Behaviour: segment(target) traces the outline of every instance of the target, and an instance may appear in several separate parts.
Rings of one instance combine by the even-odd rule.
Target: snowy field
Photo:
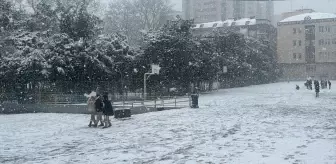
[[[88,163],[96,164],[135,163],[174,163],[181,164],[188,163],[192,164],[197,163],[265,164],[336,164],[336,89],[322,91],[319,98],[314,98],[314,92],[303,89],[296,91],[294,82],[289,83],[281,83],[224,90],[200,97],[200,109],[183,109],[135,115],[130,120],[113,120],[111,128],[107,129],[87,128],[89,116],[83,115],[57,114],[40,114],[0,115],[0,163],[36,164],[49,163],[55,164]]]

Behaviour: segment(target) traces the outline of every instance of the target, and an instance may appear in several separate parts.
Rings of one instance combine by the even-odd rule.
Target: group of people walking
[[[112,105],[112,104],[108,97],[108,95],[107,93],[102,96],[98,94],[94,95],[96,96],[92,95],[90,96],[87,102],[88,106],[88,110],[91,115],[90,122],[88,126],[91,127],[95,127],[99,126],[105,128],[111,127],[112,126],[109,116],[113,116],[114,115],[114,111]],[[104,119],[103,117],[104,115]]]
[[[331,88],[331,82],[330,80],[326,81],[328,80],[321,80],[321,84],[318,80],[314,80],[314,86],[316,94],[316,97],[319,97],[320,88],[320,83],[321,85],[321,88],[324,89],[328,88],[328,85],[330,90]],[[312,84],[313,86],[313,81],[312,79],[308,79],[304,85],[305,85],[307,89],[311,90],[313,89]]]

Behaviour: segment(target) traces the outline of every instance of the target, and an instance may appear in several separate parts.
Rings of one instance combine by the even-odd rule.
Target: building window
[[[299,57],[297,58],[302,59],[302,55],[303,54],[299,53]]]
[[[297,30],[296,32],[296,28],[293,28],[293,34],[296,34]]]
[[[293,54],[293,59],[296,59],[296,53]]]
[[[319,26],[319,32],[324,32],[324,27],[323,26]]]
[[[319,58],[321,59],[323,55],[323,52],[319,52]]]
[[[324,45],[324,40],[322,39],[320,40],[319,41],[319,45]]]
[[[296,40],[293,40],[293,46],[296,46]]]
[[[298,33],[302,33],[302,29],[300,27],[298,30]]]
[[[298,41],[299,46],[301,46],[301,40]]]
[[[335,37],[332,41],[332,44],[336,44],[336,39]]]
[[[326,32],[330,32],[331,30],[330,26],[325,26],[325,30]]]
[[[326,40],[325,44],[328,45],[330,45],[330,39],[326,39]]]

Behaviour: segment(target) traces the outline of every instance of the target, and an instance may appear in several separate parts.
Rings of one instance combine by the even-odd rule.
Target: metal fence
[[[189,96],[171,96],[151,97],[147,97],[147,100],[144,100],[141,93],[128,93],[123,96],[119,94],[109,94],[109,98],[113,103],[113,105],[119,108],[136,108],[140,107],[157,109],[158,108],[181,108],[188,107],[190,103],[190,99]],[[30,94],[26,94],[24,98],[19,95],[6,94],[8,97],[1,99],[1,102],[11,102],[15,101],[19,104],[41,104],[48,105],[46,104],[61,105],[61,104],[68,105],[85,105],[88,98],[83,95],[79,94],[67,94],[61,93],[39,92],[41,93]]]
[[[143,100],[125,101],[113,102],[113,105],[121,107],[130,108],[139,107],[156,108],[182,108],[190,106],[190,101],[191,101],[189,96],[180,96],[178,97],[169,97],[151,98],[151,100]]]

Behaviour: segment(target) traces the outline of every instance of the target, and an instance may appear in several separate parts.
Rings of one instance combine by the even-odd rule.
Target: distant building
[[[193,36],[200,39],[205,38],[213,39],[216,38],[217,33],[224,33],[228,31],[242,34],[246,37],[253,38],[263,41],[264,44],[270,47],[273,51],[269,54],[271,58],[276,58],[276,49],[277,31],[276,29],[269,20],[262,19],[248,18],[244,18],[237,20],[229,19],[224,21],[220,21],[204,23],[196,24],[193,30]]]
[[[236,18],[236,19],[250,17],[254,16],[258,19],[265,19],[269,20],[274,21],[274,5],[273,1],[246,1],[224,0],[182,0],[183,19],[194,19],[196,23],[201,23],[218,21]]]
[[[267,39],[275,43],[276,39],[276,29],[271,23],[269,20],[262,19],[248,18],[244,18],[240,19],[236,19],[238,20],[230,19],[223,21],[210,22],[204,23],[196,24],[193,29],[194,36],[198,36],[212,35],[214,31],[225,31],[225,30],[229,31],[243,34],[246,37],[251,37],[259,39]]]
[[[314,77],[319,80],[321,78],[336,79],[336,14],[329,13],[309,12],[310,13],[301,14],[289,17],[279,22],[278,23],[278,29],[277,50],[278,62],[282,69],[284,80],[303,80],[309,77]]]

